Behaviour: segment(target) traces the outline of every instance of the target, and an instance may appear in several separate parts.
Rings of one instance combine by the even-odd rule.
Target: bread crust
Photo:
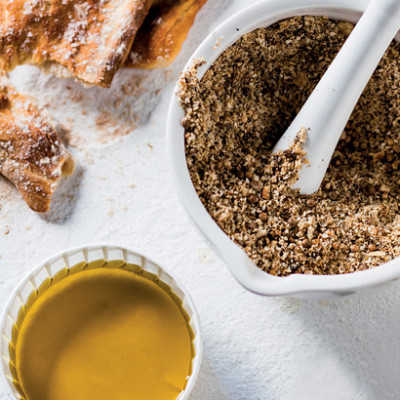
[[[9,71],[21,64],[31,64],[48,67],[55,63],[67,69],[72,76],[88,84],[109,87],[115,74],[127,57],[135,35],[148,12],[153,0],[0,0],[0,70]]]
[[[196,16],[207,0],[165,0],[161,1],[155,1],[150,11],[143,24],[136,35],[131,51],[125,65],[127,67],[143,68],[145,69],[164,68],[170,65],[175,59],[179,53],[184,42],[194,21]]]
[[[29,100],[18,94],[8,81],[5,76],[0,75],[0,173],[17,187],[25,201],[32,210],[39,212],[45,212],[49,210],[52,197],[61,177],[72,173],[74,164],[72,158],[57,135],[56,131],[43,115],[33,106]]]

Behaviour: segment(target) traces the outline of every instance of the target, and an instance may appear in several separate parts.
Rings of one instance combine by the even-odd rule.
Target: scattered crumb
[[[118,118],[107,112],[103,112],[95,119],[96,127],[99,133],[98,140],[101,143],[105,144],[127,135],[136,129],[136,124],[130,121],[122,121]]]
[[[215,46],[214,44],[212,47],[213,51],[214,50],[221,46],[222,41],[224,38],[222,35],[220,38],[219,36],[216,40]]]
[[[201,264],[206,264],[214,260],[214,253],[208,248],[199,248],[198,251],[198,259]]]

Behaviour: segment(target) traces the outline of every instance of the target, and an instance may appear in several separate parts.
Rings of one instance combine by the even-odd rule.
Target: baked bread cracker
[[[16,186],[31,209],[38,212],[45,212],[49,210],[52,196],[61,177],[72,173],[74,164],[72,159],[58,137],[54,129],[49,123],[27,99],[20,95],[16,91],[9,83],[5,76],[0,75],[0,173]]]
[[[132,67],[149,69],[156,68],[164,68],[171,64],[179,53],[197,14],[207,0],[159,0],[154,2],[146,19],[136,35],[131,51],[125,65],[127,67]]]
[[[9,71],[21,64],[35,64],[64,76],[66,71],[78,79],[88,84],[109,87],[116,72],[126,59],[136,33],[148,12],[153,0],[0,0],[0,69]]]

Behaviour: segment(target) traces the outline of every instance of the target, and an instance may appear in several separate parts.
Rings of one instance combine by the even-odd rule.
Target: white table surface
[[[48,216],[41,216],[30,211],[13,187],[4,181],[0,181],[0,304],[2,308],[16,285],[28,271],[49,256],[70,247],[86,243],[110,242],[130,247],[153,258],[180,278],[192,295],[201,317],[204,337],[204,363],[191,400],[299,400],[314,399],[323,400],[400,399],[400,283],[373,293],[329,302],[301,301],[288,298],[263,298],[247,292],[233,279],[225,266],[207,247],[192,227],[179,202],[170,177],[165,149],[165,122],[169,100],[179,71],[194,48],[216,24],[252,0],[209,0],[209,4],[201,12],[178,60],[168,71],[120,71],[111,89],[83,89],[75,82],[42,75],[35,67],[21,67],[12,73],[12,81],[23,92],[36,97],[40,105],[68,130],[74,139],[71,150],[78,163],[77,174],[61,186]],[[110,121],[108,134],[94,123],[96,116],[109,112],[108,120],[115,118],[129,134],[116,139],[109,133],[113,130]],[[0,400],[8,399],[8,390],[0,383]]]

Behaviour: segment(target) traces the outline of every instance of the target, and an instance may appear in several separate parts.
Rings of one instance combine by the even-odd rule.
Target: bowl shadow
[[[44,214],[40,214],[40,217],[47,222],[61,225],[68,221],[72,215],[79,198],[81,189],[81,183],[84,173],[84,169],[80,164],[76,165],[74,173],[70,177],[63,178],[53,196],[50,210]]]
[[[264,392],[262,398],[255,397],[259,391],[258,382],[252,370],[240,362],[234,353],[221,353],[221,357],[216,360],[207,355],[206,348],[199,376],[193,391],[190,396],[190,400],[241,400],[250,398],[256,400],[272,400],[273,397]],[[208,352],[211,354],[211,348]],[[215,350],[213,354],[215,358]]]
[[[190,396],[190,400],[201,400],[205,399],[224,400],[229,398],[224,387],[213,367],[210,360],[204,355],[198,379]]]

